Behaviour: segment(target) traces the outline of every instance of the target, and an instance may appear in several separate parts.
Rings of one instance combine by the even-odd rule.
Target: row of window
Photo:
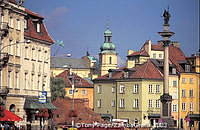
[[[21,30],[23,26],[25,28],[23,29],[28,29],[28,20],[27,19],[21,20],[18,18],[14,18],[12,15],[10,18],[9,16],[9,20],[8,23],[9,27],[14,29],[15,28],[17,30]],[[39,21],[35,22],[33,22],[34,26],[36,30],[36,32],[40,33],[41,31],[41,25]],[[2,15],[1,17],[1,21],[4,22],[8,22],[4,20],[5,18],[5,16]]]
[[[150,84],[148,88],[148,93],[152,93],[150,94],[155,93],[161,93],[161,90],[160,85],[154,85]],[[134,84],[133,87],[132,92],[137,94],[138,92],[139,94],[139,84]],[[124,94],[125,92],[125,86],[124,85],[120,85],[119,88],[119,92],[120,94]],[[100,94],[102,90],[102,86],[97,86],[97,93],[99,93]],[[115,91],[115,87],[112,87],[112,90],[111,90],[113,94]]]
[[[33,47],[29,46],[30,47],[26,46],[25,48],[24,57],[25,59],[29,59],[33,60],[42,61],[44,60],[45,61],[49,60],[49,51],[45,50],[43,50],[40,48],[36,48],[32,46]]]
[[[194,83],[194,79],[192,78],[182,78],[182,83],[185,84],[187,83],[192,84]]]
[[[32,74],[24,73],[24,89],[28,89],[35,90],[37,89],[38,90],[42,88],[43,88],[44,90],[47,85],[47,81],[46,83],[47,77],[46,75],[41,76],[43,75],[38,74],[38,75],[31,73]]]
[[[158,59],[156,58],[163,59],[163,54],[158,54],[158,57],[155,52],[154,54],[153,52],[153,59]]]
[[[87,90],[81,90],[81,94],[83,95],[87,95],[88,94]],[[73,90],[71,88],[68,92],[69,95],[72,95],[73,94]],[[75,92],[78,92],[78,90],[76,91],[75,89]]]
[[[194,109],[194,104],[195,103],[192,102],[188,103],[188,105],[189,108],[188,109],[189,111],[193,111]],[[172,107],[172,112],[178,112],[178,105],[177,104],[173,104]],[[182,111],[186,111],[187,110],[187,106],[186,103],[182,103],[181,105],[181,109]]]
[[[29,89],[33,90],[38,89],[41,87],[39,86],[45,87],[46,85],[46,76],[36,75],[32,73],[28,75],[28,74],[26,71],[24,74],[24,81],[23,79],[24,84],[23,89]],[[21,85],[22,87],[21,83],[22,83],[20,79],[20,73],[18,72],[12,71],[8,71],[8,79],[7,83],[9,84],[7,84],[9,88],[21,89],[20,88]]]
[[[160,100],[159,99],[157,100],[150,99],[149,101],[148,99],[148,108],[160,108]],[[139,103],[140,105],[139,99],[133,99],[132,106],[133,108],[137,108],[138,110],[139,106]],[[125,108],[125,99],[120,99],[119,102],[119,108]],[[97,102],[97,107],[99,107],[100,108],[102,104],[102,100],[100,99],[98,99]],[[111,107],[115,107],[115,100],[112,100],[111,103]]]
[[[49,58],[49,51],[47,50],[45,50],[41,48],[37,48],[33,46],[25,46],[24,50],[22,50],[21,46],[24,46],[24,44],[20,44],[12,45],[13,44],[15,43],[13,40],[10,40],[9,45],[11,45],[11,46],[8,47],[8,53],[12,55],[19,56],[21,56],[22,52],[24,54],[24,58],[29,59],[41,61],[50,59]],[[16,44],[17,43],[19,42],[16,42]]]
[[[194,97],[194,94],[193,89],[190,89],[189,92],[189,97]],[[186,90],[184,89],[182,89],[182,94],[181,95],[184,99],[186,96]]]
[[[193,111],[194,107],[194,103],[192,102],[191,101],[188,105],[189,107],[189,111]],[[187,106],[186,103],[182,103],[181,106],[182,111],[186,111],[187,110]]]

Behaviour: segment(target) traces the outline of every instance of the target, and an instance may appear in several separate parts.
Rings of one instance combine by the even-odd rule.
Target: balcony
[[[0,36],[2,37],[6,37],[9,31],[9,28],[8,23],[4,22],[0,22]]]
[[[9,56],[8,53],[0,53],[0,71],[6,66],[9,60]]]
[[[0,86],[0,96],[5,96],[9,93],[9,89],[5,86]]]

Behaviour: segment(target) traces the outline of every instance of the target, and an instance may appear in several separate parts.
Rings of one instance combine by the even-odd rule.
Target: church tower
[[[107,74],[109,69],[116,69],[117,67],[117,54],[115,48],[116,50],[114,43],[112,43],[112,33],[109,29],[108,26],[106,30],[104,33],[104,42],[102,46],[100,48],[99,59],[100,75],[101,76]]]

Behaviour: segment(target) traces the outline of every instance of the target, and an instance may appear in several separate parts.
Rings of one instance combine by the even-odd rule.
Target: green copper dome
[[[115,51],[115,45],[112,43],[107,43],[107,42],[103,44],[100,49],[101,49],[101,51],[107,50],[111,50]]]
[[[112,33],[109,29],[105,29],[107,30],[103,33],[106,34],[112,34]]]
[[[116,49],[114,42],[113,44],[111,40],[112,36],[112,33],[109,29],[108,27],[104,33],[104,39],[105,37],[103,45],[100,47],[101,52],[115,52],[115,48]]]

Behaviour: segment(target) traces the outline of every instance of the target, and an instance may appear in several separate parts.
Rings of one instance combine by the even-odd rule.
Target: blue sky
[[[161,17],[164,9],[169,6],[171,15],[170,24],[171,25],[170,29],[176,33],[171,39],[175,41],[179,41],[181,45],[181,48],[187,56],[198,51],[199,45],[199,0],[25,0],[25,7],[44,16],[46,25],[50,34],[54,40],[63,40],[65,44],[65,48],[60,48],[58,53],[55,55],[61,55],[65,53],[71,53],[73,57],[81,57],[85,55],[87,50],[89,51],[91,55],[98,55],[100,48],[104,41],[103,34],[106,28],[106,24],[108,23],[113,34],[113,38],[112,40],[115,44],[120,57],[125,60],[128,49],[139,50],[146,40],[151,40],[155,43],[162,38],[156,33],[162,30],[163,18]],[[53,45],[52,49],[53,55],[58,47],[59,46]]]

